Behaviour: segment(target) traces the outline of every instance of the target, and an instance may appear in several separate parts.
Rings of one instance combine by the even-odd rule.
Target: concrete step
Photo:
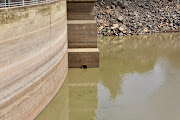
[[[77,3],[82,2],[96,2],[98,0],[67,0],[67,2],[79,2]]]
[[[94,20],[68,20],[68,47],[71,48],[97,48],[97,28],[96,21]]]
[[[68,49],[68,56],[69,68],[80,68],[84,65],[88,67],[87,68],[95,67],[99,67],[99,52],[98,48],[72,48]]]
[[[94,16],[95,12],[94,9],[96,0],[68,0],[67,3],[67,11],[68,15],[67,16],[68,20],[94,20]]]

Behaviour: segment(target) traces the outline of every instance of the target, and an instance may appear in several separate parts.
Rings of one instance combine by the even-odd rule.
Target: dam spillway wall
[[[95,20],[94,21],[95,8],[95,4],[96,0],[67,0],[67,5],[68,31],[68,57],[69,67],[72,68],[81,68],[79,67],[86,68],[99,67],[99,51],[97,47],[97,24]]]
[[[0,9],[0,74],[0,120],[30,120],[35,118],[39,114],[55,95],[61,86],[66,76],[68,69],[67,37],[67,19],[66,4],[66,0],[60,0],[51,2],[34,5],[22,6],[18,7],[6,8]]]

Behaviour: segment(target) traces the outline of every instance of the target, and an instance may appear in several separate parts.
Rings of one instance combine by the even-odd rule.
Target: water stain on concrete
[[[19,21],[23,18],[28,18],[29,17],[29,13],[27,12],[17,12],[19,13],[15,12],[5,12],[7,13],[0,14],[0,25],[6,24],[10,24],[11,22],[11,24],[16,21],[18,20]]]

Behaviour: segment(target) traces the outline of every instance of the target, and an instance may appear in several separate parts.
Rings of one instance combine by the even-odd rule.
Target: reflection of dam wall
[[[48,105],[39,115],[35,120],[94,120],[96,117],[96,110],[98,107],[98,81],[99,69],[88,69],[83,71],[83,73],[81,69],[70,69],[67,76],[65,81],[64,81],[63,85],[60,90],[54,98]],[[90,75],[94,75],[90,77],[89,78]],[[79,73],[80,74],[82,75],[80,77]]]
[[[43,108],[47,105],[57,92],[65,79],[68,68],[67,51],[67,28],[66,5],[66,0],[60,0],[55,2],[54,2],[22,7],[11,8],[5,9],[1,9],[0,14],[0,78],[0,119],[5,120],[18,120],[22,119],[27,120],[35,118]]]
[[[97,96],[98,92],[97,90],[98,82],[98,76],[99,70],[97,69],[92,69],[94,70],[87,69],[87,71],[75,70],[69,70],[67,78],[68,78],[69,94],[69,120],[94,120],[96,116],[96,110],[98,106],[98,100]],[[88,76],[92,75],[91,76],[91,77]],[[79,75],[80,74],[82,75]]]

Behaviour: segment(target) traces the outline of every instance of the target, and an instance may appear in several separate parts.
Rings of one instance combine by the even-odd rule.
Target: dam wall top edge
[[[26,9],[35,7],[40,6],[44,6],[52,4],[63,1],[64,0],[49,0],[51,1],[47,1],[38,3],[26,4],[17,6],[9,7],[1,7],[0,5],[0,13],[3,12],[5,12],[17,10],[25,10]]]

